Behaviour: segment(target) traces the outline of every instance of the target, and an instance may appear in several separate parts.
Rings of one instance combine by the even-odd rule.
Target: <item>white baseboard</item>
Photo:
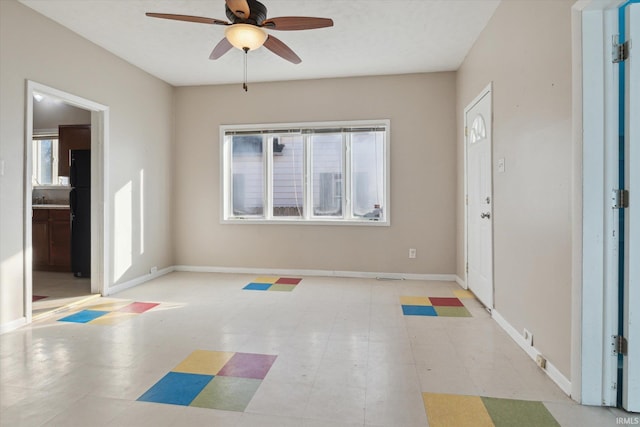
[[[22,317],[10,322],[0,325],[0,335],[17,329],[27,324],[27,321],[25,317]]]
[[[103,296],[113,295],[151,280],[175,271],[217,273],[271,275],[292,275],[326,277],[365,278],[388,280],[416,280],[458,282],[458,277],[453,274],[422,274],[400,273],[366,272],[299,269],[281,269],[230,267],[198,266],[177,265],[168,267],[146,275],[115,285],[105,288]],[[25,317],[0,325],[0,334],[15,330],[27,324]]]
[[[455,282],[464,289],[468,289],[467,285],[466,284],[465,280],[464,280],[457,275],[455,275]]]
[[[494,309],[492,312],[492,317],[502,329],[506,331],[511,338],[528,354],[535,363],[537,356],[541,354],[541,352],[529,344],[519,332],[505,319]],[[569,396],[571,396],[571,382],[547,359],[546,368],[542,370],[554,381],[563,392]]]
[[[189,272],[221,273],[238,274],[249,274],[290,275],[329,277],[364,278],[399,280],[418,280],[441,281],[456,281],[456,276],[452,274],[422,274],[400,273],[367,272],[347,271],[319,270],[297,269],[280,269],[258,268],[232,267],[198,266],[178,265],[173,267],[174,271]]]
[[[109,287],[104,291],[104,296],[109,296],[141,284],[174,271],[176,269],[172,266],[159,270],[154,273],[150,273],[146,275],[115,285]]]

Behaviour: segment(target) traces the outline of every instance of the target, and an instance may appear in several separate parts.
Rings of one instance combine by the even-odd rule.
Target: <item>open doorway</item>
[[[29,81],[27,85],[27,109],[25,155],[25,246],[29,249],[25,261],[25,316],[28,322],[100,295],[104,290],[104,241],[104,153],[108,108],[102,105]]]
[[[88,299],[91,295],[90,268],[90,209],[79,209],[76,192],[87,192],[91,189],[77,189],[76,156],[81,153],[85,160],[91,149],[91,112],[68,104],[60,99],[38,93],[33,93],[32,186],[32,318],[37,318],[65,307]],[[90,162],[86,162],[86,170],[90,171]]]

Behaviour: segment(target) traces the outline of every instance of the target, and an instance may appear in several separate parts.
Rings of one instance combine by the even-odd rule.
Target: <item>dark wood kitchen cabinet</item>
[[[42,270],[49,265],[49,232],[48,209],[33,209],[32,228],[32,262],[34,270]]]
[[[58,176],[69,176],[70,158],[70,150],[81,149],[89,150],[91,147],[91,125],[60,125],[58,129],[59,133],[58,157]]]
[[[66,272],[71,271],[70,224],[70,214],[68,209],[33,209],[32,238],[33,268],[37,270]]]

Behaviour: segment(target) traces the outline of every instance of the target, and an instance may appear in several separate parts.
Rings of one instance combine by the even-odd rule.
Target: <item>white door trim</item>
[[[617,360],[612,354],[612,336],[617,334],[617,236],[613,233],[617,226],[616,217],[611,208],[611,191],[617,187],[618,158],[617,77],[611,58],[613,35],[617,33],[617,8],[625,1],[619,0],[580,0],[573,7],[572,59],[573,63],[573,138],[574,142],[573,163],[573,209],[572,303],[572,370],[571,375],[572,397],[583,404],[610,406],[616,406]]]
[[[91,111],[92,139],[91,143],[92,153],[91,157],[92,163],[91,181],[92,200],[91,205],[91,293],[99,293],[104,295],[109,283],[108,271],[110,248],[109,239],[104,237],[109,235],[108,170],[107,166],[109,133],[109,107],[27,79],[26,84],[26,98],[24,186],[25,190],[24,197],[24,280],[23,286],[24,292],[24,315],[27,324],[32,321],[32,191],[32,161],[33,115],[33,94],[38,93],[56,98],[76,107]]]
[[[638,326],[640,319],[640,310],[637,304],[640,296],[640,265],[638,261],[640,254],[640,205],[637,197],[640,192],[640,149],[638,145],[640,141],[640,123],[637,119],[640,111],[640,61],[640,52],[637,48],[633,51],[633,42],[637,47],[640,40],[640,3],[631,3],[626,8],[626,39],[632,43],[632,51],[625,63],[626,90],[625,111],[626,115],[625,126],[625,187],[629,192],[629,208],[625,210],[625,248],[624,253],[625,259],[624,284],[624,326],[623,333],[628,343],[627,353],[623,360],[623,382],[622,405],[625,410],[633,412],[640,412],[640,337]]]
[[[464,250],[464,260],[465,264],[464,275],[464,288],[468,290],[468,204],[467,199],[468,195],[468,164],[467,141],[468,137],[465,133],[465,129],[468,129],[467,117],[467,113],[484,97],[493,92],[493,82],[490,82],[465,108],[463,112],[463,143],[464,179]],[[493,100],[490,98],[492,115],[493,117]],[[487,125],[489,126],[493,126],[493,118]],[[491,150],[493,153],[493,143],[491,140]],[[487,308],[492,309],[493,307],[493,303]],[[493,206],[493,190],[491,196]],[[493,175],[491,179],[493,183]],[[493,189],[493,184],[491,186]]]

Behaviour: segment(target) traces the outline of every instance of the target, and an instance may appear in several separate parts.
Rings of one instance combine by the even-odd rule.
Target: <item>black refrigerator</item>
[[[70,150],[70,183],[71,187],[70,196],[71,234],[71,265],[74,276],[79,277],[90,277],[91,253],[91,218],[90,214],[91,206],[91,161],[90,150]]]

